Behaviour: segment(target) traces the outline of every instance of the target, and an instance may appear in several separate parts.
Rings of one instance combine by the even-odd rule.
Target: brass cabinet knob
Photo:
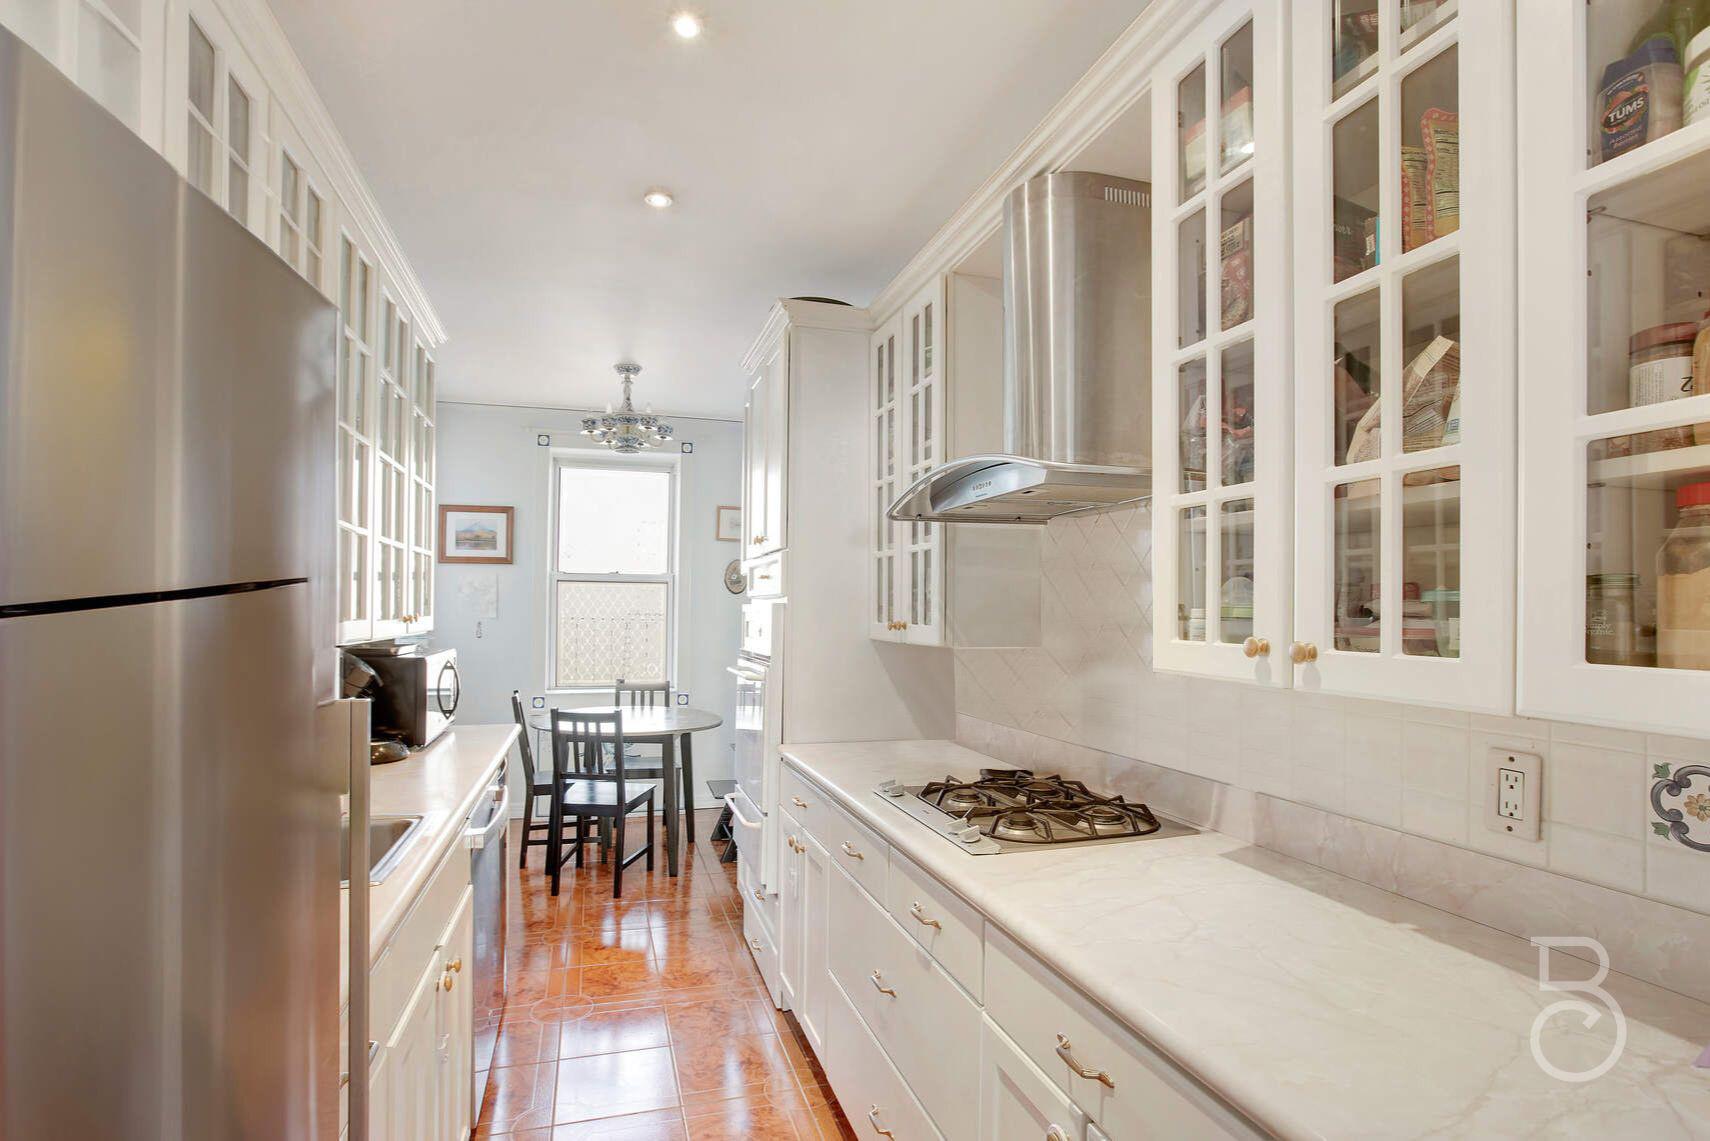
[[[1069,1134],[1059,1125],[1053,1123],[1048,1126],[1045,1136],[1045,1141],[1071,1141]]]
[[[1291,643],[1289,651],[1291,660],[1295,665],[1303,665],[1317,661],[1319,654],[1317,646],[1311,643],[1297,642]]]
[[[454,988],[455,982],[455,977],[452,973],[447,972],[442,976],[441,985],[443,990],[449,992]]]
[[[1252,636],[1248,636],[1243,643],[1243,654],[1250,659],[1268,656],[1272,647],[1267,639]]]
[[[460,956],[447,964],[446,969],[451,972],[457,973],[461,972],[463,965],[463,961]]]

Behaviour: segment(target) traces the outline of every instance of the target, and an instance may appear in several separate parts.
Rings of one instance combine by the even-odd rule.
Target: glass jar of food
[[[1681,322],[1653,326],[1633,335],[1629,343],[1629,397],[1631,406],[1638,407],[1694,395],[1693,372],[1693,346],[1698,330],[1696,322]]]
[[[1710,670],[1710,481],[1682,485],[1676,492],[1677,523],[1665,538],[1657,558],[1658,580],[1657,664],[1665,668]]]
[[[1629,666],[1647,666],[1653,664],[1638,648],[1636,596],[1640,576],[1630,573],[1588,574],[1586,609],[1586,659],[1589,663]]]

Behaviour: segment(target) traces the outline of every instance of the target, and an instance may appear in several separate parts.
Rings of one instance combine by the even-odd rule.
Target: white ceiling
[[[707,34],[686,42],[669,31],[667,0],[271,0],[277,14],[436,306],[450,339],[439,357],[445,399],[573,407],[601,406],[618,392],[611,364],[630,357],[644,366],[636,398],[678,415],[741,415],[740,359],[776,296],[821,294],[864,305],[1023,138],[1140,11],[1147,0],[704,0]],[[661,213],[639,201],[652,183],[670,187],[679,204]]]

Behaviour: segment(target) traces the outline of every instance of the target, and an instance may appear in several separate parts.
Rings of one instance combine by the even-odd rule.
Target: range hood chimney
[[[917,481],[888,508],[890,518],[903,521],[1042,524],[1059,515],[1102,510],[1149,497],[1151,472],[1150,185],[1095,173],[1067,172],[1040,175],[1014,190],[1004,204],[1005,454],[975,455],[943,464]]]

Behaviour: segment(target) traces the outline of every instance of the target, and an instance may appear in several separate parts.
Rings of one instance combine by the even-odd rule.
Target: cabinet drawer
[[[826,795],[789,764],[782,765],[781,789],[779,802],[797,822],[825,846],[829,838],[829,821],[826,806],[828,802]]]
[[[743,936],[775,1005],[779,1002],[780,996],[777,989],[779,974],[776,935],[761,921],[759,910],[751,907],[744,911]]]
[[[886,906],[899,925],[936,960],[957,981],[978,1001],[981,995],[984,921],[979,912],[898,852],[891,852],[886,889]]]
[[[746,567],[748,582],[747,594],[751,598],[775,598],[783,595],[783,558],[781,553],[766,558],[755,560]]]
[[[1014,1045],[989,1017],[982,1018],[980,1117],[980,1141],[1037,1141],[1055,1138],[1081,1138],[1086,1130],[1086,1118],[1079,1108]]]
[[[877,901],[884,901],[889,853],[888,844],[835,803],[824,799],[825,834],[818,836],[832,857],[834,864],[844,869]]]
[[[917,945],[846,875],[833,875],[831,894],[831,971],[890,1059],[946,1137],[971,1140],[977,1133],[980,1010],[922,948]]]
[[[827,1047],[824,1065],[842,1109],[860,1136],[879,1136],[878,1129],[890,1130],[896,1141],[942,1138],[853,1008],[847,996],[838,987],[832,987],[826,1030]]]
[[[758,887],[757,860],[739,859],[737,882],[743,908],[745,931],[751,916],[763,924],[769,940],[775,942],[778,929],[779,908],[778,897],[775,893],[769,895]]]
[[[1117,1024],[1112,1018],[999,931],[987,929],[985,974],[988,1015],[1031,1060],[1111,1137],[1252,1138],[1265,1136],[1173,1063]],[[1071,1062],[1077,1066],[1104,1073],[1109,1082],[1079,1075]]]

